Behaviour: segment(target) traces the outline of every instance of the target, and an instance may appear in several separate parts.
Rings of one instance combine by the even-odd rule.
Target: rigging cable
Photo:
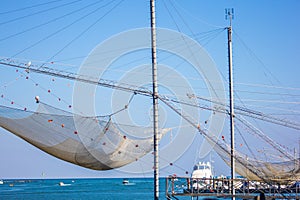
[[[207,83],[212,90],[214,94],[218,99],[220,98],[218,94],[215,90],[210,81],[205,74],[201,74],[205,77],[205,80],[207,80]],[[164,1],[163,2],[164,4],[168,12],[168,13],[176,26],[178,31],[181,33],[182,33],[182,32],[170,11],[166,5]],[[190,52],[192,57],[196,57],[195,56],[192,50],[191,51],[191,47],[187,44],[186,40],[182,37],[183,41],[185,42],[187,47]],[[193,30],[190,30],[192,33],[194,35],[192,31]],[[197,64],[199,64],[198,62]],[[197,62],[197,59],[196,60]]]
[[[235,127],[237,131],[242,139],[242,140],[251,154],[254,159],[257,160],[258,160],[256,156],[250,147],[248,143],[244,137],[242,133],[241,135],[241,132],[238,126],[235,125]]]
[[[196,20],[197,21],[199,22],[215,28],[224,28],[221,26],[215,25],[207,22],[203,20],[198,18],[199,17],[194,17],[196,16],[192,15],[190,11],[186,10],[183,6],[179,6],[183,11],[185,13]],[[173,4],[173,2],[177,3],[178,5],[180,4],[176,1],[170,1],[171,4]],[[175,7],[174,4],[173,7]]]
[[[97,4],[103,0],[101,0],[87,5],[83,7],[80,7],[80,8],[63,15],[55,18],[43,23],[33,26],[29,28],[13,34],[6,36],[2,38],[0,38],[0,42],[14,37],[22,34],[39,28],[49,24],[56,21],[60,20],[68,16],[78,12],[81,11],[82,11],[91,6],[93,6]]]
[[[0,22],[0,26],[3,25],[16,21],[27,18],[28,17],[29,17],[39,14],[50,11],[51,10],[52,10],[66,6],[76,3],[80,1],[83,1],[81,0],[78,0],[74,1],[60,5],[45,9],[46,10],[42,10],[34,13],[29,14],[19,17],[3,22]]]
[[[94,26],[101,20],[110,13],[124,1],[125,0],[120,0],[119,2],[106,12],[100,17],[98,18],[91,24],[85,29],[81,32],[69,42],[62,48],[56,53],[51,57],[47,60],[49,61],[51,60],[59,54],[69,46],[75,41],[82,36]],[[99,7],[102,8],[108,5],[112,2],[114,1],[112,1],[102,7]],[[98,9],[94,10],[97,11],[100,9],[98,7]]]
[[[33,8],[41,6],[46,5],[57,2],[62,1],[64,0],[53,0],[55,1],[51,1],[44,3],[37,4],[30,6],[24,7],[12,10],[1,12],[0,15],[8,14],[16,12],[22,11]]]
[[[34,43],[25,48],[12,56],[10,57],[13,58],[29,49],[30,49],[41,43],[50,38],[65,30],[75,24],[84,19],[92,14],[96,12],[102,8],[117,0],[113,0],[103,6],[97,8],[91,12],[85,15],[81,16],[74,21],[63,27],[57,30],[46,36]]]
[[[255,127],[248,121],[242,117],[235,116],[235,118],[245,125],[248,128],[256,135],[260,137],[260,138],[264,140],[269,144],[275,149],[283,155],[287,157],[289,159],[293,159],[293,156],[289,154],[285,148],[280,144],[276,142],[262,132],[262,131]]]

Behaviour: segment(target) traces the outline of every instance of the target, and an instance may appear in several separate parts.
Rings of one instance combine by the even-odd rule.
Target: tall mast
[[[154,199],[159,199],[159,158],[158,137],[158,96],[157,75],[157,70],[156,49],[156,35],[155,14],[155,0],[150,0],[151,25],[151,31],[152,61],[152,70],[153,96],[153,122],[154,142],[154,172]]]
[[[229,78],[229,86],[230,106],[230,122],[231,142],[231,179],[232,179],[230,188],[232,196],[233,196],[232,199],[235,199],[234,195],[235,195],[234,181],[235,175],[235,158],[234,154],[235,150],[234,127],[234,109],[233,80],[232,60],[232,23],[233,13],[233,9],[226,9],[226,19],[228,16],[230,21],[230,25],[231,26],[227,27],[228,35],[228,50]]]

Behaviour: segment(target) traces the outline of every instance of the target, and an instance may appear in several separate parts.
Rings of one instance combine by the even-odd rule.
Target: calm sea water
[[[112,200],[118,199],[123,200],[142,200],[153,199],[153,178],[129,178],[129,184],[125,185],[124,186],[122,178],[114,178],[110,179],[48,179],[4,180],[4,184],[0,184],[0,200],[12,199],[23,200],[58,200],[73,199],[75,200],[80,199],[87,200],[91,199]],[[161,178],[160,181],[160,199],[166,199],[165,193],[166,187],[165,179]],[[178,180],[177,180],[179,184],[173,187],[176,191],[180,191],[185,186]],[[194,199],[204,200],[205,199],[214,199],[223,200],[226,198],[202,197],[194,197]],[[179,199],[193,199],[190,197],[176,197]],[[60,186],[60,182],[64,182],[64,186]]]
[[[24,199],[29,200],[34,199],[53,199],[57,200],[68,199],[82,199],[86,200],[91,199],[101,199],[105,200],[124,199],[153,199],[153,179],[149,178],[144,178],[128,179],[130,184],[126,185],[122,184],[123,179],[116,178],[112,179],[59,179],[27,180],[4,180],[4,184],[0,186],[0,199]],[[160,199],[165,199],[165,179],[160,179]],[[58,185],[61,181],[66,185],[62,187]],[[187,200],[192,198],[183,198]]]

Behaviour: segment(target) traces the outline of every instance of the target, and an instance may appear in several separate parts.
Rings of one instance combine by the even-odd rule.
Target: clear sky
[[[156,15],[157,27],[171,29],[185,34],[193,39],[203,46],[215,63],[226,85],[227,73],[227,32],[223,29],[228,26],[229,21],[225,19],[225,8],[234,8],[233,31],[233,58],[235,89],[238,105],[244,105],[248,108],[299,122],[300,84],[299,78],[300,70],[299,66],[300,60],[300,27],[299,14],[300,4],[299,0],[231,1],[173,0],[156,0]],[[64,1],[9,1],[5,0],[1,2],[0,15],[0,56],[15,59],[24,59],[28,61],[34,61],[62,63],[62,69],[77,72],[80,66],[92,50],[100,43],[117,34],[134,29],[149,27],[150,21],[150,12],[148,0],[98,1],[74,1],[70,0]],[[44,172],[46,177],[93,177],[132,176],[121,170],[99,171],[89,170],[60,160],[45,153],[5,130],[0,128],[0,178],[40,178]],[[14,69],[0,65],[0,95],[5,95],[0,100],[1,106],[24,107],[35,111],[34,96],[38,94],[47,103],[67,110],[72,103],[72,97],[74,82],[67,80],[55,79],[42,75],[30,74],[30,84]],[[143,51],[130,54],[115,61],[111,71],[105,73],[104,78],[116,80],[134,68],[151,62],[149,51]],[[178,160],[166,161],[176,163],[177,168],[170,166],[161,172],[163,176],[173,172],[184,175],[183,171],[191,171],[194,162],[198,161],[198,149],[203,141],[201,137],[197,136],[190,146],[180,155]],[[199,96],[207,96],[207,90],[203,92],[204,82],[195,87],[195,80],[204,80],[179,66],[183,61],[177,58],[169,59],[169,55],[163,51],[158,51],[158,63],[175,67],[178,73],[186,77]],[[297,147],[300,135],[298,131],[287,129],[277,129],[277,126],[257,124],[261,128],[265,128],[273,133],[280,132],[275,137],[285,145],[292,148]],[[138,124],[147,125],[151,105],[149,99],[142,104],[136,100],[137,108],[132,108],[137,115]],[[228,174],[228,167],[220,160],[216,154],[211,154],[214,161],[216,174]],[[165,108],[164,112],[168,114],[168,118],[174,120],[174,124],[166,122],[165,126],[175,127],[178,119],[170,115],[170,111]],[[112,102],[107,97],[105,88],[98,96],[104,104]],[[140,169],[139,176],[152,175]],[[225,125],[222,135],[228,134],[228,127]],[[99,106],[100,112],[111,112]],[[63,99],[63,103],[56,102],[57,97]],[[40,87],[33,87],[34,83],[38,83]],[[51,96],[47,91],[51,88]],[[205,121],[205,113],[201,119]],[[168,143],[167,138],[162,143]],[[285,132],[288,136],[282,137]],[[248,143],[254,146],[253,141]],[[165,85],[165,90],[170,89]],[[169,132],[168,137],[172,137]]]

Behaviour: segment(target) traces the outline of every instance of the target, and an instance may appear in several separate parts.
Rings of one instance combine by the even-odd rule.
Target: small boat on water
[[[66,184],[63,182],[59,182],[59,186],[70,186],[72,184]]]
[[[127,179],[123,179],[122,184],[124,185],[128,185],[129,184],[129,180]]]
[[[131,186],[136,184],[134,182],[130,182],[128,179],[124,178],[122,182],[122,185]]]

